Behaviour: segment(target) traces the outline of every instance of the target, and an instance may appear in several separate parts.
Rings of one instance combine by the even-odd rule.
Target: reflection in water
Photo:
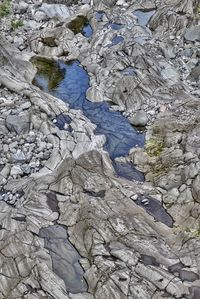
[[[52,88],[48,87],[52,85],[49,81],[52,79],[51,74],[48,75],[39,68],[35,79],[35,84],[41,88],[46,92],[52,94],[52,95],[61,99],[65,102],[69,104],[70,108],[82,110],[85,116],[93,122],[97,127],[95,133],[98,134],[102,134],[106,136],[106,141],[104,148],[109,154],[112,160],[113,159],[120,156],[126,156],[131,148],[137,146],[144,146],[144,134],[138,133],[129,122],[120,112],[115,111],[111,111],[108,103],[102,102],[97,103],[88,101],[86,97],[86,92],[89,87],[89,77],[86,71],[83,69],[78,61],[73,61],[66,63],[60,61],[56,64],[59,69],[62,76],[60,74],[60,82]]]
[[[111,47],[123,42],[124,40],[125,39],[121,36],[117,36],[113,37],[113,39],[111,40],[111,44],[108,44],[107,47],[111,48]]]
[[[43,76],[44,80],[48,80],[48,89],[51,90],[57,87],[59,83],[60,82],[64,79],[65,75],[65,72],[62,72],[60,69],[58,64],[54,61],[48,59],[42,58],[36,58],[38,59],[32,58],[32,60],[33,64],[37,63],[37,69],[39,74],[40,72],[41,79]]]
[[[68,24],[68,28],[73,31],[74,34],[82,33],[84,36],[88,38],[92,36],[93,32],[92,28],[89,23],[88,19],[84,16],[79,16],[73,20]]]
[[[34,82],[46,92],[50,93],[68,103],[72,109],[81,109],[90,120],[97,125],[96,132],[98,134],[103,134],[107,137],[107,141],[105,145],[105,150],[107,150],[112,158],[127,155],[130,149],[134,146],[138,145],[142,146],[144,143],[144,135],[137,132],[131,125],[126,118],[122,116],[119,112],[109,110],[109,104],[103,102],[97,103],[91,102],[86,99],[86,92],[89,87],[89,78],[87,73],[80,65],[78,61],[74,61],[67,64],[58,61],[58,65],[62,74],[65,73],[65,77],[59,83],[56,88],[49,89],[49,81],[51,77],[44,76],[39,69]]]
[[[142,26],[147,26],[148,23],[152,16],[154,15],[155,11],[156,10],[137,10],[132,13],[136,16],[137,16],[137,20],[139,25]]]
[[[108,23],[103,27],[109,28],[109,27],[113,30],[119,30],[123,27],[125,26],[123,24],[113,23],[110,22]]]
[[[96,11],[95,17],[98,22],[102,21],[103,19],[103,17],[105,13],[104,11],[98,11],[97,13]]]

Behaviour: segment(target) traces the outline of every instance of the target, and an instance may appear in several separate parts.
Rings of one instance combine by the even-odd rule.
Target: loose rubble
[[[20,1],[4,1],[0,5],[0,207],[0,298],[111,299],[155,299],[166,298],[195,299],[200,297],[199,207],[200,197],[200,110],[199,102],[200,90],[199,62],[200,56],[200,26],[199,3],[195,0],[175,0],[166,2],[162,0],[135,1],[117,0],[44,1],[40,0]],[[105,146],[106,136],[96,134],[96,125],[80,110],[72,109],[69,105],[33,84],[37,70],[32,61],[36,58],[67,61],[78,60],[90,76],[90,85],[87,91],[87,99],[94,102],[109,102],[113,111],[119,111],[139,130],[145,130],[146,141],[144,147],[133,147],[125,157],[110,158]],[[116,175],[116,168],[127,173],[124,178]],[[89,35],[83,28],[85,23],[89,27]],[[137,169],[133,176],[133,166]],[[60,83],[54,79],[54,85]]]

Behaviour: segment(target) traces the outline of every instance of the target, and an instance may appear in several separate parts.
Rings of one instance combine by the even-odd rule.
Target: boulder
[[[146,126],[148,121],[148,117],[146,112],[143,110],[139,110],[141,111],[137,111],[135,115],[129,118],[129,120],[131,123],[132,124],[135,126]]]
[[[21,112],[21,113],[17,115],[13,115],[11,114],[7,116],[6,121],[6,126],[10,132],[15,132],[18,134],[23,134],[28,133],[30,126],[30,117],[29,113],[25,112]]]

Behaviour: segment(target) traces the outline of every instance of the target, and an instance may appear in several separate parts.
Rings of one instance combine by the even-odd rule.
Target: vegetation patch
[[[0,5],[0,17],[3,17],[9,15],[11,11],[11,5],[10,0],[4,0]]]
[[[151,157],[155,157],[160,156],[161,153],[163,149],[164,145],[163,140],[161,138],[157,137],[152,137],[147,141],[146,146],[146,150],[147,154]]]
[[[22,20],[12,19],[11,22],[11,30],[13,30],[13,31],[17,29],[18,29],[18,28],[23,26],[23,21]]]

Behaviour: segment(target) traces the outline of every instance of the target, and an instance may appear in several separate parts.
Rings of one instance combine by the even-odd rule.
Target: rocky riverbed
[[[0,4],[0,182],[0,298],[54,299],[158,299],[165,298],[200,299],[200,218],[200,61],[200,6],[197,0],[148,0],[144,1],[120,0],[44,1],[40,0],[20,1],[3,0]]]

